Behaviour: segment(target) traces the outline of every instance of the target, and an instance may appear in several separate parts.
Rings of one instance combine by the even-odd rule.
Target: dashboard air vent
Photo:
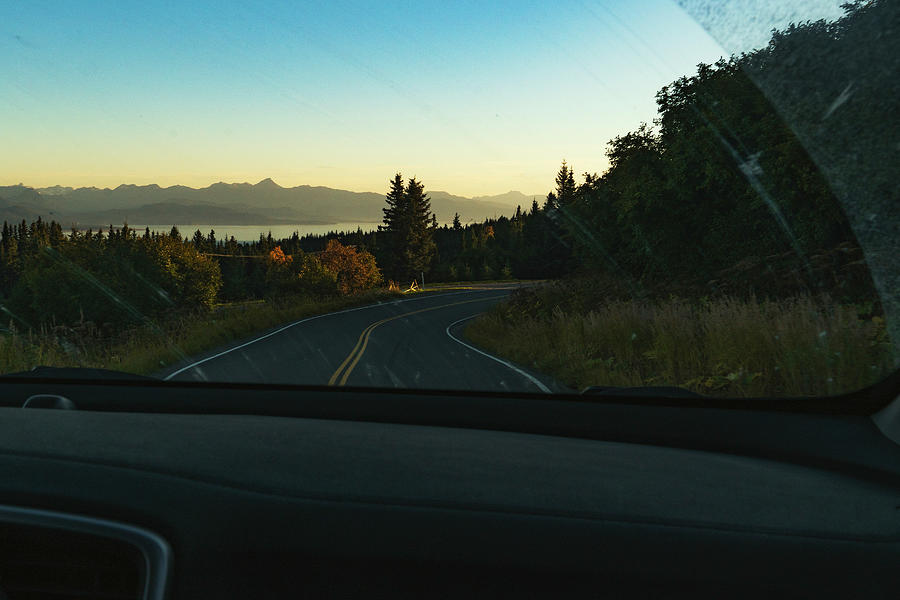
[[[168,546],[151,534],[143,540],[144,530],[100,520],[49,512],[0,506],[0,600],[139,600],[161,598],[168,561]],[[148,551],[147,540],[156,546]]]

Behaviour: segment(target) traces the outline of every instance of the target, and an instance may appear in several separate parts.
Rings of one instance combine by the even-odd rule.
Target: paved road
[[[356,308],[302,320],[256,338],[244,341],[177,366],[164,375],[166,379],[266,383],[316,384],[390,387],[545,392],[558,388],[553,382],[471,347],[461,336],[467,319],[483,312],[508,295],[517,286],[498,284],[463,291],[455,290],[419,295],[381,304]]]

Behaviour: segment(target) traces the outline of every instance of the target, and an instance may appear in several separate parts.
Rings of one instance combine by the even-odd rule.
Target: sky
[[[115,187],[121,183],[204,186],[220,181],[254,183],[269,176],[282,186],[320,185],[357,191],[385,191],[394,172],[419,178],[428,188],[468,196],[493,195],[516,189],[529,195],[546,193],[563,158],[579,173],[604,171],[606,142],[656,117],[654,93],[665,84],[723,56],[764,45],[772,28],[800,20],[838,17],[842,0],[711,0],[447,1],[305,2],[293,0],[262,3],[169,1],[101,2],[0,0],[0,185]]]

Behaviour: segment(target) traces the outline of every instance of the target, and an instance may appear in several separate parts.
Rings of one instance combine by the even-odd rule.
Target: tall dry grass
[[[551,375],[578,390],[591,385],[616,386],[676,385],[705,394],[746,397],[827,395],[858,390],[886,375],[897,364],[881,317],[861,317],[854,307],[804,296],[774,301],[730,298],[692,302],[678,299],[632,301],[614,300],[583,312],[558,308],[538,314],[518,314],[513,306],[502,306],[472,322],[465,331],[468,339],[492,352]]]
[[[396,295],[388,290],[373,290],[362,294],[324,299],[316,299],[305,297],[290,298],[279,301],[240,303],[219,306],[212,311],[174,316],[161,322],[143,325],[117,332],[92,331],[84,333],[74,329],[64,330],[57,328],[40,332],[18,333],[14,330],[0,336],[0,373],[22,372],[40,365],[63,367],[89,367],[110,369],[145,375],[153,374],[180,360],[252,335],[285,323],[311,316],[375,302]]]

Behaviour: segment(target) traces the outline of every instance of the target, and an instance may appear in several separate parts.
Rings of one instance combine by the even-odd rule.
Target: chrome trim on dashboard
[[[887,437],[900,446],[900,395],[892,401],[892,402],[872,416],[872,420],[881,432]]]
[[[39,526],[91,534],[103,537],[116,539],[133,544],[140,550],[144,557],[146,573],[142,598],[145,600],[164,600],[171,563],[171,550],[169,544],[160,536],[148,530],[136,526],[83,515],[6,505],[0,505],[0,521],[17,524]]]

